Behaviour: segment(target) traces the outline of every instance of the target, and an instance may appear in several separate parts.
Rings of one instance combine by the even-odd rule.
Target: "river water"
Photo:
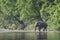
[[[3,32],[5,33],[0,33],[0,40],[60,40],[60,32],[35,32],[37,33],[33,32]]]

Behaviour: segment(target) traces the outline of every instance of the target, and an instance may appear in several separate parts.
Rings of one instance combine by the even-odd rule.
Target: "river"
[[[3,32],[1,33],[0,34],[0,40],[60,40],[60,32]]]

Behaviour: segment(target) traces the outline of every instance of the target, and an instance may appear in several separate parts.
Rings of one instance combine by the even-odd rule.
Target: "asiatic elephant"
[[[47,23],[43,22],[37,22],[36,26],[35,27],[35,32],[37,27],[38,27],[39,32],[42,28],[44,32],[46,30],[47,32]]]

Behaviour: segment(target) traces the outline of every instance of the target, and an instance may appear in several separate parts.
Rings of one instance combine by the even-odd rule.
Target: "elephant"
[[[38,29],[40,32],[42,28],[44,32],[46,30],[47,32],[47,23],[45,22],[37,22],[36,26],[35,27],[35,32],[37,27],[38,27]]]

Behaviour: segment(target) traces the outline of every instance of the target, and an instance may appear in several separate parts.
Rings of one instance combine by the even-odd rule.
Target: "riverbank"
[[[12,30],[4,29],[0,29],[0,33],[3,32],[41,32],[37,30],[36,31],[34,30]],[[48,31],[40,31],[43,32],[60,32],[60,31],[52,31],[46,30]]]
[[[35,32],[35,30],[14,30],[4,29],[0,29],[0,33],[3,32]],[[39,32],[38,30],[37,32]]]

